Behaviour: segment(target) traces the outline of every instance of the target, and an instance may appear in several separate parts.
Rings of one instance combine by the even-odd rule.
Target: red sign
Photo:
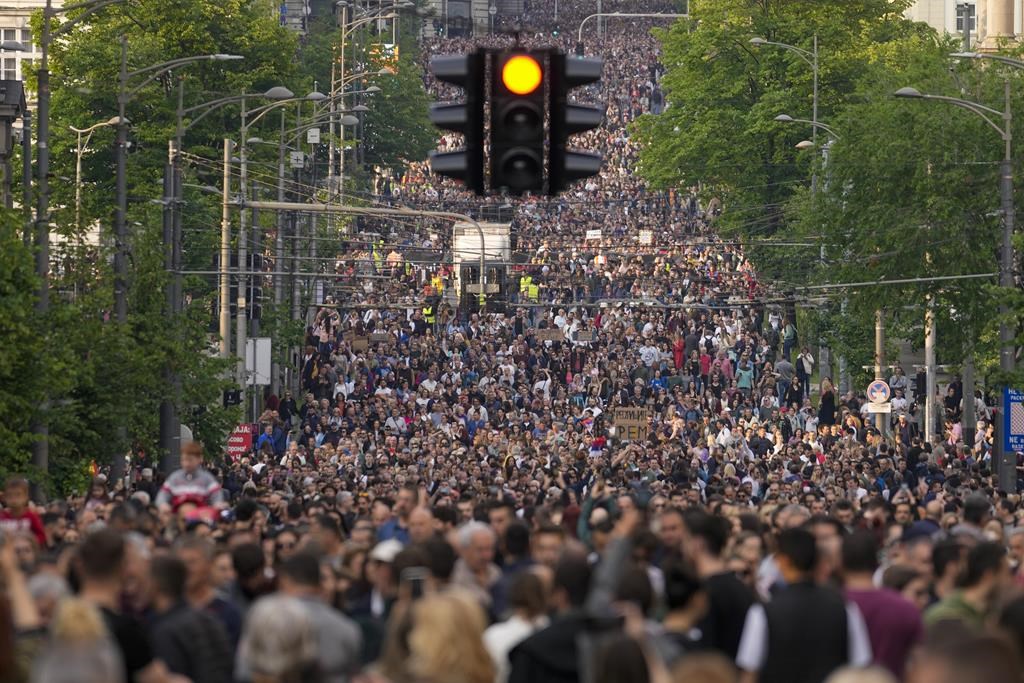
[[[237,460],[251,452],[253,445],[254,425],[250,423],[243,423],[236,427],[228,438],[226,452],[233,460]]]

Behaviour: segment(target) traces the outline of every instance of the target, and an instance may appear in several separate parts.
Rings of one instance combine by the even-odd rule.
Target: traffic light
[[[546,86],[546,71],[551,51],[545,50],[513,51],[495,53],[491,62],[490,153],[490,187],[517,195],[526,192],[543,192],[545,183],[544,162],[546,142],[545,120]]]
[[[552,196],[564,190],[574,181],[595,175],[600,171],[602,160],[601,154],[571,150],[567,147],[569,136],[599,127],[603,121],[603,110],[596,106],[572,104],[568,101],[569,90],[601,80],[603,60],[592,58],[568,58],[560,52],[551,55],[550,111],[550,158],[548,192]]]
[[[430,111],[430,120],[441,129],[462,133],[466,139],[464,148],[457,151],[432,153],[430,163],[432,172],[463,181],[468,188],[480,195],[492,190],[517,196],[527,192],[555,196],[573,181],[598,174],[602,160],[599,154],[571,150],[567,147],[569,136],[601,126],[604,112],[599,107],[570,104],[567,95],[574,88],[600,80],[603,62],[590,58],[568,58],[557,49],[493,49],[481,48],[470,54],[441,56],[431,60],[431,70],[439,81],[459,86],[465,91],[465,103],[434,104]]]
[[[432,172],[462,181],[467,188],[479,194],[484,194],[484,110],[485,96],[484,71],[485,51],[481,50],[465,55],[449,55],[433,58],[430,63],[430,68],[437,80],[460,87],[464,90],[465,103],[432,104],[429,115],[430,121],[441,129],[462,133],[464,137],[464,149],[457,151],[431,153],[430,166]]]

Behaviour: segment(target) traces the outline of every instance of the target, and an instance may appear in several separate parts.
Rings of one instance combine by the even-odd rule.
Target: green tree
[[[794,151],[795,142],[812,137],[810,127],[777,124],[773,118],[782,112],[801,119],[812,119],[813,82],[811,66],[791,51],[772,46],[754,47],[749,40],[755,36],[811,51],[815,34],[819,45],[819,121],[828,122],[847,99],[871,54],[881,45],[931,31],[902,18],[908,3],[904,0],[692,0],[689,18],[659,32],[667,71],[662,82],[669,107],[662,114],[640,117],[634,128],[642,147],[639,170],[657,188],[701,186],[706,197],[720,197],[725,208],[719,226],[729,233],[758,238],[775,235],[786,223],[785,205],[809,176],[809,158]],[[773,270],[765,275],[771,278],[794,268],[793,260],[761,258],[759,265]]]
[[[944,103],[900,100],[892,96],[898,88],[910,85],[923,92],[969,99],[1002,110],[1003,83],[998,71],[964,64],[951,78],[949,54],[957,48],[951,41],[921,39],[879,46],[850,100],[830,121],[842,135],[831,147],[827,167],[818,170],[828,181],[816,196],[803,189],[794,199],[789,212],[795,234],[821,234],[827,261],[811,276],[817,282],[838,283],[960,276],[996,272],[1001,224],[999,216],[999,163],[1003,151],[1001,138],[980,117]],[[842,322],[824,326],[831,345],[858,360],[870,362],[869,345],[851,343],[850,326],[870,331],[875,309],[883,309],[890,336],[922,342],[925,302],[934,302],[940,361],[957,364],[970,352],[977,356],[983,370],[997,365],[997,302],[1008,295],[994,287],[995,277],[895,284],[833,290],[834,299],[845,298],[846,307]],[[1015,106],[1024,105],[1018,96]]]
[[[103,464],[129,451],[157,454],[159,401],[172,395],[160,371],[168,363],[182,376],[183,394],[178,413],[215,455],[240,412],[221,408],[221,390],[231,384],[225,371],[234,363],[215,358],[209,332],[213,278],[190,278],[185,285],[191,303],[179,320],[167,321],[162,293],[170,275],[163,270],[162,208],[151,203],[162,195],[161,178],[167,157],[167,141],[174,132],[174,99],[178,78],[185,78],[186,106],[234,93],[257,92],[281,83],[299,91],[304,82],[295,65],[296,39],[261,5],[235,0],[144,0],[106,9],[71,31],[52,48],[53,93],[51,123],[52,162],[54,177],[74,177],[75,139],[68,126],[84,127],[116,115],[120,35],[128,36],[128,70],[187,56],[217,53],[242,54],[244,62],[192,64],[137,91],[126,111],[131,124],[128,162],[130,291],[128,324],[122,326],[111,321],[110,229],[114,196],[112,134],[99,130],[83,160],[83,227],[100,226],[100,244],[86,247],[74,221],[74,184],[52,183],[55,230],[70,239],[56,254],[50,317],[33,322],[44,332],[42,361],[31,379],[50,395],[51,473],[58,490],[80,483],[91,459]],[[185,269],[210,270],[219,232],[217,200],[189,190],[183,214]],[[220,159],[219,140],[239,128],[238,107],[225,107],[202,121],[186,137],[186,180],[210,181],[221,173],[208,158]]]
[[[363,144],[366,163],[399,171],[411,161],[422,161],[436,144],[437,133],[427,117],[431,101],[424,87],[424,75],[412,29],[406,28],[399,43],[397,64],[390,68],[393,74],[375,79],[374,84],[381,89],[368,103],[370,111],[365,114]]]

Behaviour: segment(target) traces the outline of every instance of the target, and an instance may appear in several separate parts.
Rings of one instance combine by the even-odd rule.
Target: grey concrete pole
[[[231,203],[230,190],[231,159],[232,143],[230,139],[224,138],[223,161],[222,211],[221,232],[220,259],[219,269],[220,273],[220,306],[219,325],[220,339],[219,354],[221,358],[228,358],[230,354],[230,342],[231,338],[230,323],[230,241],[231,235],[230,212]]]
[[[127,229],[126,225],[127,195],[126,162],[128,125],[125,112],[127,93],[127,38],[122,34],[120,41],[121,48],[118,105],[119,120],[116,129],[115,153],[116,157],[116,201],[114,227],[115,239],[114,268],[114,306],[117,323],[127,323],[127,264],[126,255]]]
[[[238,249],[238,266],[236,312],[236,380],[242,392],[242,406],[247,405],[245,395],[247,383],[246,368],[247,312],[246,290],[248,283],[247,271],[248,267],[248,242],[249,236],[247,232],[248,215],[244,208],[239,211]],[[243,123],[239,145],[240,174],[239,193],[243,204],[247,198],[247,147],[245,139],[248,131]],[[243,102],[243,121],[245,116]]]
[[[48,57],[52,11],[52,0],[47,0],[42,19],[40,67],[37,72],[38,103],[37,168],[37,199],[34,240],[36,275],[40,282],[35,307],[37,315],[44,320],[48,316],[49,304],[49,191],[49,113],[50,95]],[[31,428],[34,436],[32,447],[32,465],[43,473],[48,471],[49,422],[47,414],[49,398],[47,393],[42,399],[33,419]]]
[[[924,411],[925,415],[925,424],[924,433],[926,442],[930,443],[935,434],[936,414],[935,396],[936,392],[936,357],[935,352],[936,330],[934,311],[934,300],[930,296],[926,305],[925,320],[925,359],[926,385],[924,389],[925,397]],[[918,392],[922,391],[922,387],[918,387]]]
[[[1012,242],[1015,224],[1015,209],[1013,193],[1013,165],[1011,156],[1012,138],[1012,117],[1009,79],[1004,84],[1005,105],[1003,117],[1004,159],[1001,166],[1000,189],[1003,227],[999,276],[1000,286],[1008,291],[1014,287],[1014,251]],[[999,400],[1000,412],[997,421],[997,445],[996,450],[1000,488],[1011,493],[1016,492],[1017,484],[1016,453],[1006,453],[1003,444],[1002,423],[1008,407],[1001,391]],[[1000,371],[1008,378],[1015,370],[1015,331],[1007,320],[1009,312],[1004,295],[999,306],[1000,320],[999,332],[1000,340]]]
[[[883,313],[881,309],[875,310],[875,348],[874,371],[875,379],[879,379],[884,380],[885,352],[884,326]],[[886,426],[887,418],[887,413],[875,413],[875,425],[881,435],[885,435],[887,432]]]

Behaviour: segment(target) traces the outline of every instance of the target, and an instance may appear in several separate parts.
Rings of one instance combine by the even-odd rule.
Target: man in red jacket
[[[26,478],[15,476],[6,480],[4,488],[4,509],[0,509],[0,531],[5,535],[11,535],[23,533],[31,533],[37,541],[40,548],[45,548],[47,544],[44,526],[39,515],[28,507],[29,501],[29,484]]]

